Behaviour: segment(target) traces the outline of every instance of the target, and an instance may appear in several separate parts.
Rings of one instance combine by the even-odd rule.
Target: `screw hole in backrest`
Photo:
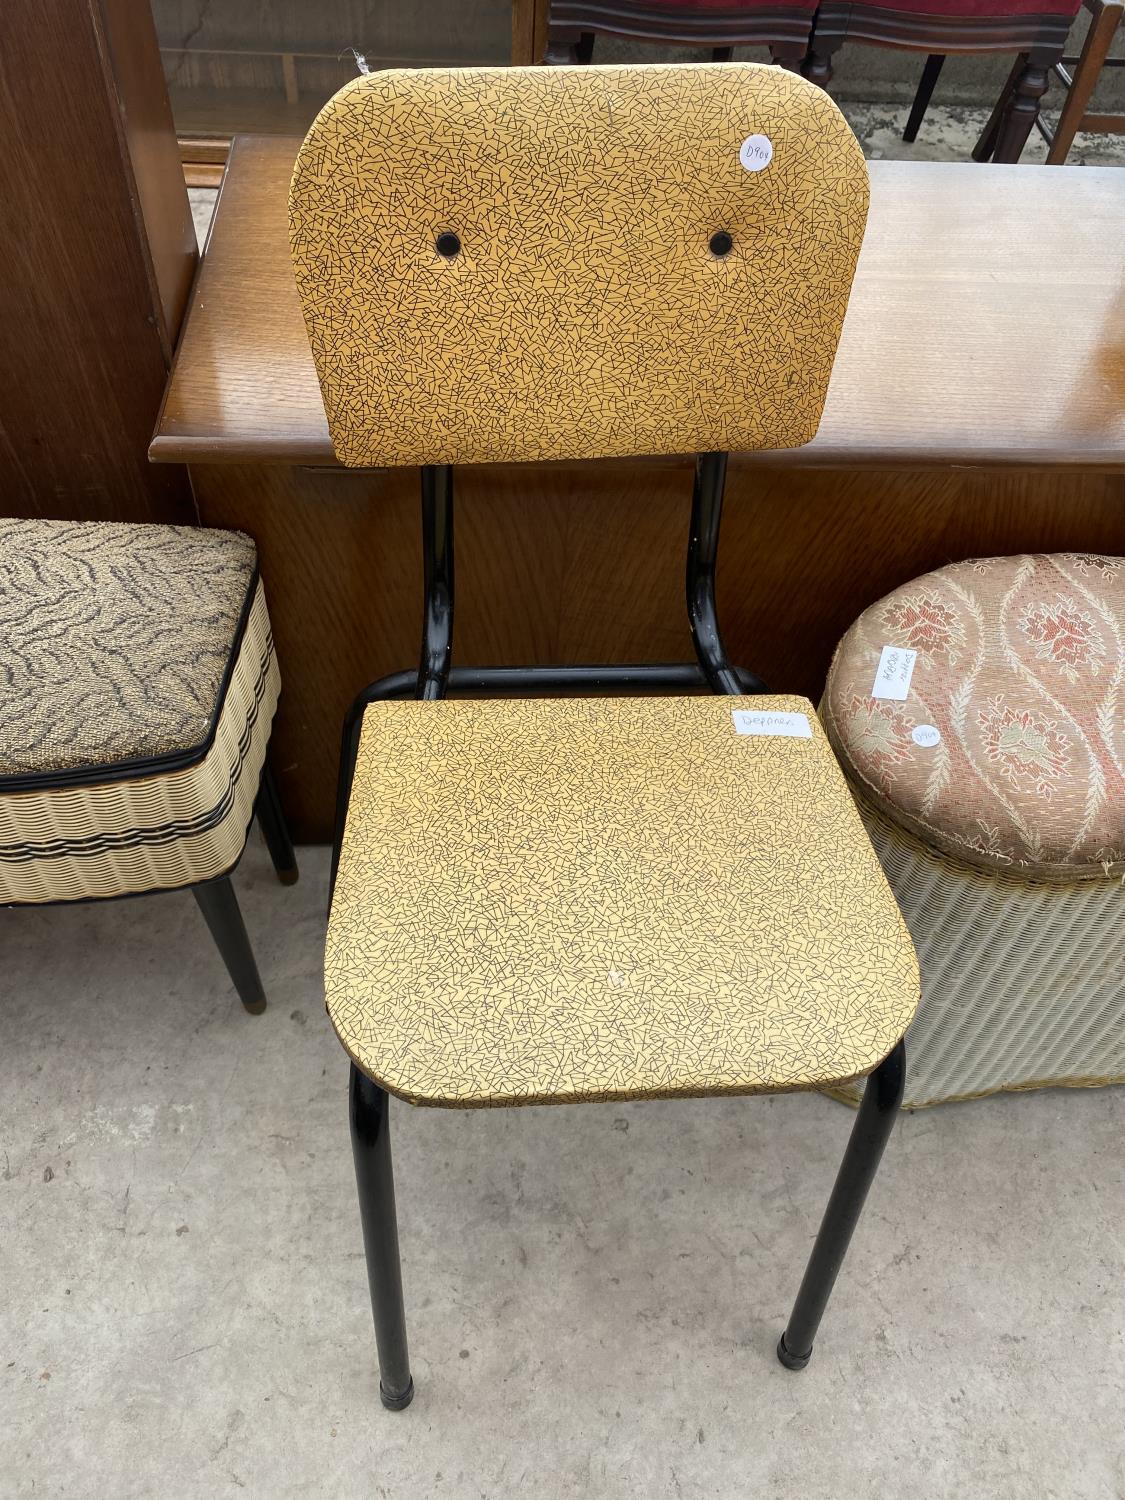
[[[716,257],[724,257],[731,251],[733,244],[732,236],[727,231],[719,231],[712,235],[709,244],[710,250]]]
[[[440,233],[435,242],[437,253],[445,258],[450,259],[456,256],[461,251],[461,243],[459,238],[455,233],[449,232]]]

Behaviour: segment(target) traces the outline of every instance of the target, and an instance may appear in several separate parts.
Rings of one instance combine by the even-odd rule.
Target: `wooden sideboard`
[[[71,519],[194,523],[196,516],[187,474],[180,466],[155,469],[145,461],[146,444],[161,400],[197,262],[196,239],[149,6],[131,0],[4,0],[0,7],[0,514]]]
[[[835,641],[861,609],[901,582],[952,559],[1033,549],[1125,551],[1125,172],[1113,169],[873,163],[869,228],[821,429],[814,442],[797,452],[735,455],[730,465],[718,599],[731,655],[781,690],[818,694]],[[150,454],[154,461],[188,463],[202,522],[248,530],[259,546],[285,686],[273,743],[282,793],[300,839],[329,837],[340,724],[351,697],[367,681],[416,661],[421,626],[417,470],[347,471],[335,465],[288,261],[285,190],[298,141],[285,138],[237,137]],[[684,659],[691,655],[682,595],[692,462],[658,458],[458,470],[457,662]]]

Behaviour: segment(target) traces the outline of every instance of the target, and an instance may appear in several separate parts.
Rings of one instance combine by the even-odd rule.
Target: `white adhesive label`
[[[883,646],[871,694],[875,698],[902,700],[907,698],[917,654],[916,650],[891,646]]]
[[[746,138],[740,147],[739,160],[745,170],[753,172],[761,171],[771,163],[773,155],[773,145],[769,137],[756,133]]]
[[[789,737],[813,738],[808,716],[802,713],[747,710],[734,710],[731,717],[737,734]]]
[[[911,738],[916,745],[927,748],[937,745],[941,739],[940,731],[933,725],[918,724],[912,731]]]

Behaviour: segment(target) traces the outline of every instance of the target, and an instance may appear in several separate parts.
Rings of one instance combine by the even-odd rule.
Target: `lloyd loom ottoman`
[[[922,971],[922,1002],[909,1033],[912,1063],[906,1107],[1046,1085],[1095,1086],[1125,1079],[1125,558],[1063,554],[980,559],[947,566],[901,587],[865,611],[840,642],[827,679],[821,715],[914,939]]]
[[[0,518],[0,904],[43,904],[125,896],[190,886],[247,1011],[260,1012],[267,1003],[230,879],[256,812],[282,883],[298,878],[293,850],[265,755],[281,683],[254,543],[241,533],[187,527]]]

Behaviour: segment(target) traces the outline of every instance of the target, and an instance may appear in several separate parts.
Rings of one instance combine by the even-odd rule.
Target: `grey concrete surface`
[[[301,884],[278,887],[256,835],[236,879],[271,1001],[261,1018],[242,1013],[189,895],[0,913],[0,1491],[4,1497],[538,1497],[1039,1497],[1056,1500],[1125,1496],[1125,1090],[1046,1092],[951,1106],[901,1119],[806,1373],[783,1371],[773,1352],[853,1116],[823,1096],[462,1113],[394,1110],[402,1243],[417,1400],[404,1414],[380,1408],[346,1124],[346,1065],[322,1009],[319,971],[326,883],[326,852],[303,849]]]

